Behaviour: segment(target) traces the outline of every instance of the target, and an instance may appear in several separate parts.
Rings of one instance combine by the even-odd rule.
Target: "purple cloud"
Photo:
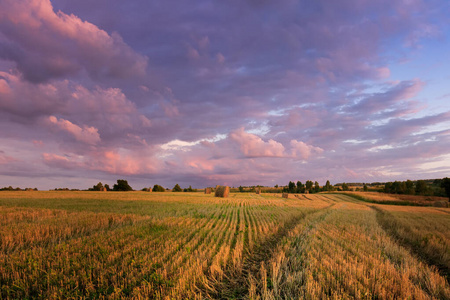
[[[110,181],[126,175],[132,183],[147,186],[156,183],[171,186],[177,183],[199,187],[221,183],[233,185],[260,184],[283,184],[290,180],[377,181],[435,176],[442,177],[450,171],[448,160],[448,107],[432,111],[429,106],[443,100],[431,93],[434,82],[445,75],[402,71],[410,62],[427,65],[427,54],[437,52],[435,44],[450,33],[447,19],[448,5],[445,1],[305,1],[247,1],[182,3],[173,1],[98,1],[0,0],[0,163],[2,167],[0,180],[27,184],[33,179],[45,188],[70,182],[74,187],[88,187],[99,180]],[[49,185],[36,178],[49,178]]]
[[[131,76],[141,76],[145,74],[148,59],[134,51],[124,43],[121,37],[116,33],[108,34],[93,24],[82,20],[73,14],[69,15],[59,11],[55,13],[49,0],[8,1],[4,0],[3,7],[7,7],[0,14],[0,24],[3,36],[0,57],[9,60],[16,62],[18,68],[26,79],[35,82],[44,82],[54,78],[64,78],[85,71],[94,78],[110,77],[115,78],[125,78]]]
[[[69,134],[77,141],[82,143],[91,144],[96,144],[100,142],[100,137],[97,128],[93,127],[89,127],[85,125],[81,127],[67,120],[59,119],[54,116],[49,116],[48,121],[49,125],[60,130]]]

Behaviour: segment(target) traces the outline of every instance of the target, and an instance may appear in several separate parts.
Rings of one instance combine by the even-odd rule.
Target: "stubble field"
[[[316,299],[320,298],[355,299],[450,299],[449,273],[450,267],[450,208],[416,207],[371,204],[340,194],[290,195],[289,200],[270,194],[233,193],[226,199],[198,193],[92,192],[1,192],[0,200],[0,299],[42,298],[47,299],[75,298],[96,299],[294,299]]]

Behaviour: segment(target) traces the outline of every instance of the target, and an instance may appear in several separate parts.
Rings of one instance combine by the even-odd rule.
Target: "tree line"
[[[317,193],[323,191],[334,191],[336,188],[330,184],[330,182],[328,179],[325,185],[321,187],[317,181],[313,183],[311,180],[307,180],[304,185],[301,181],[300,181],[295,182],[289,181],[288,185],[284,187],[282,191],[285,193]],[[344,182],[343,187],[345,186],[348,189]]]
[[[329,180],[326,181],[325,185],[321,186],[316,180],[314,183],[310,180],[307,180],[304,185],[301,181],[297,181],[297,183],[290,181],[288,185],[283,188],[283,192],[288,193],[316,193],[320,192],[341,191],[350,191],[350,184],[344,183],[346,182],[333,185],[331,185]],[[368,191],[368,184],[363,184],[363,191]]]
[[[116,184],[114,184],[112,188],[107,184],[104,185],[100,182],[88,190],[92,191],[133,191],[134,189],[129,185],[128,181],[123,179],[119,179]],[[140,189],[143,191],[164,192],[168,190],[169,190],[160,185],[156,184],[153,187]],[[172,190],[174,192],[195,192],[198,191],[190,186],[187,188],[182,189],[179,184],[176,184]]]
[[[0,188],[0,191],[38,191],[38,189],[36,188],[25,188],[23,189],[19,187],[14,188],[11,186],[7,187]]]
[[[432,181],[421,180],[413,181],[410,180],[402,181],[386,182],[382,191],[386,193],[401,194],[413,195],[432,196],[450,197],[450,179],[446,177],[442,179],[435,179]]]

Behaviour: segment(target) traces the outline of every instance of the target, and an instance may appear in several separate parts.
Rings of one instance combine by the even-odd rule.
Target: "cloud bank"
[[[449,90],[438,83],[449,78],[429,61],[450,50],[446,39],[450,34],[447,16],[450,9],[447,1],[279,1],[275,3],[251,1],[212,2],[136,1],[132,5],[122,1],[98,1],[0,0],[0,166],[0,181],[7,185],[28,185],[48,188],[65,186],[84,188],[101,181],[110,183],[125,176],[135,188],[156,184],[201,187],[218,184],[241,185],[264,185],[285,184],[288,180],[349,181],[380,181],[443,177],[449,174],[450,122]],[[434,66],[431,72],[417,66]]]

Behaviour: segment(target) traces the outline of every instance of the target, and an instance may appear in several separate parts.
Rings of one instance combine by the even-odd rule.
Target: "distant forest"
[[[312,193],[338,191],[372,191],[395,194],[450,197],[450,179],[446,177],[441,179],[413,180],[386,182],[360,183],[339,183],[331,185],[329,179],[322,187],[316,180],[315,182],[308,180],[304,184],[299,181],[295,182],[289,181],[288,185],[284,186],[267,187],[259,185],[253,186],[242,186],[230,189],[234,192],[255,192],[257,191],[265,193]],[[131,191],[133,190],[126,180],[119,179],[112,189],[108,184],[104,185],[100,182],[87,190],[93,191]],[[37,191],[37,188],[23,188],[10,186],[1,188],[0,191]],[[159,185],[155,184],[152,188],[143,188],[142,191],[146,191],[163,192],[171,189],[166,189]],[[196,192],[198,190],[191,187],[182,189],[177,183],[172,191]],[[60,188],[56,188],[53,190],[64,191],[78,191],[78,189]]]

